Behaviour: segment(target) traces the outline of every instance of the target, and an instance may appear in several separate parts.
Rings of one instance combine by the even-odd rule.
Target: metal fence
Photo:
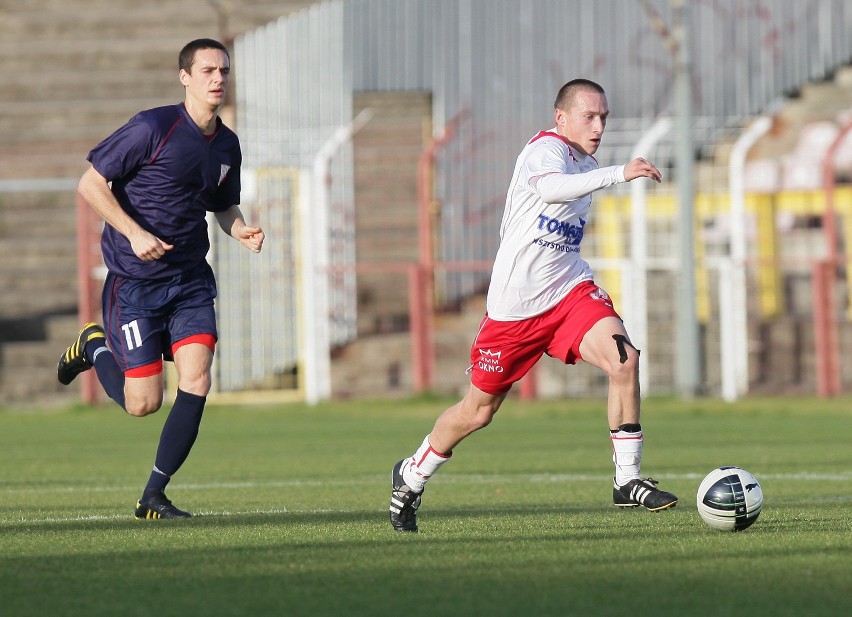
[[[612,114],[599,158],[601,166],[628,161],[638,142],[660,118],[672,113],[673,59],[666,40],[673,17],[672,3],[661,0],[336,0],[320,3],[236,38],[234,58],[238,85],[237,126],[243,145],[246,186],[259,188],[244,194],[245,211],[264,210],[267,221],[279,220],[294,249],[264,260],[256,277],[283,285],[270,313],[258,320],[303,323],[305,314],[315,317],[311,302],[285,272],[298,272],[321,281],[329,296],[312,333],[332,345],[352,339],[357,301],[351,284],[330,284],[326,273],[355,264],[352,242],[353,177],[351,144],[342,141],[319,179],[311,176],[322,148],[353,121],[352,96],[355,91],[428,91],[432,93],[432,126],[437,136],[456,118],[456,136],[441,152],[435,164],[435,196],[442,204],[437,259],[449,262],[490,260],[494,255],[507,182],[517,153],[532,134],[550,126],[553,97],[563,82],[578,76],[593,78],[606,88]],[[843,0],[696,1],[688,3],[687,39],[692,57],[695,156],[710,152],[719,139],[736,133],[746,120],[810,81],[825,79],[852,57],[852,4]],[[438,295],[449,301],[481,288],[487,273],[458,271],[440,277]],[[222,375],[238,374],[222,388],[244,387],[255,360],[239,352],[218,357]],[[675,274],[673,229],[663,224],[648,244],[666,271]],[[290,327],[264,334],[290,352],[276,368],[296,366],[302,356],[298,333]],[[303,185],[298,196],[282,183],[263,183],[263,175],[301,168],[313,190]],[[254,298],[232,282],[222,282],[233,296],[222,299],[223,311],[244,316]],[[672,177],[673,134],[667,132],[649,152],[668,178]],[[328,213],[302,206],[311,217],[290,226],[299,199],[317,200],[317,190],[327,192]],[[305,271],[299,260],[319,247],[324,253],[317,261],[325,270]],[[606,266],[599,248],[606,239],[589,237],[586,257]],[[216,242],[219,263],[230,263],[232,247]],[[673,191],[671,183],[649,189],[652,196]],[[311,227],[313,246],[297,229]],[[613,189],[613,195],[629,194],[629,184]],[[657,380],[653,389],[665,392],[667,385]],[[243,277],[242,265],[232,276]]]

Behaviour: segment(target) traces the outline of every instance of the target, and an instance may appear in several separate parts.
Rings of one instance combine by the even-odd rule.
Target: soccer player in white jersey
[[[607,412],[614,465],[613,503],[621,508],[642,506],[654,511],[676,506],[677,496],[656,488],[658,482],[640,476],[643,435],[640,423],[638,355],[607,293],[595,284],[590,266],[580,257],[580,247],[594,191],[641,177],[661,182],[660,170],[643,158],[600,169],[593,155],[599,147],[609,113],[606,95],[601,85],[582,78],[565,83],[555,99],[555,127],[532,138],[519,155],[507,195],[500,242],[487,295],[486,315],[471,346],[470,387],[463,400],[444,411],[413,455],[398,462],[393,469],[389,520],[397,531],[417,532],[416,516],[426,482],[452,455],[453,449],[470,434],[490,424],[513,384],[524,376],[544,353],[573,365],[580,359],[605,371],[609,378]]]

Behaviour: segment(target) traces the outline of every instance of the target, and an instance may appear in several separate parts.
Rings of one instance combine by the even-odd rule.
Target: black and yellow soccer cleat
[[[190,518],[192,515],[188,512],[176,508],[163,492],[148,497],[144,497],[137,501],[135,515],[136,519],[153,519],[176,518]]]
[[[651,478],[636,478],[621,486],[613,485],[613,503],[620,508],[629,508],[643,506],[651,511],[659,511],[676,506],[678,498],[673,494],[657,489],[658,482]]]
[[[90,322],[83,326],[75,342],[67,348],[59,360],[57,368],[58,381],[64,385],[69,384],[81,373],[90,369],[92,365],[85,353],[85,347],[87,342],[97,339],[105,339],[104,329],[96,323]]]

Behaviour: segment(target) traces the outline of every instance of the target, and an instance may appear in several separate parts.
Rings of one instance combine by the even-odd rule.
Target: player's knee
[[[212,382],[210,372],[180,377],[178,385],[179,389],[188,393],[200,396],[207,396],[211,388]]]
[[[638,380],[638,356],[623,363],[615,363],[610,365],[610,370],[609,375],[612,381],[619,383],[632,383]]]
[[[477,405],[468,416],[469,426],[469,430],[471,433],[486,427],[491,423],[499,407],[499,402]]]
[[[140,417],[149,415],[159,410],[162,404],[162,396],[144,396],[140,397],[126,398],[125,403],[125,409],[128,414],[133,416]]]
[[[477,431],[489,425],[493,419],[493,415],[489,415],[485,413],[479,413],[471,417],[468,429],[470,433]]]
[[[628,381],[638,379],[639,361],[639,357],[640,353],[628,340],[624,335],[612,335],[614,340],[617,353],[617,360],[610,363],[609,376],[617,381]]]

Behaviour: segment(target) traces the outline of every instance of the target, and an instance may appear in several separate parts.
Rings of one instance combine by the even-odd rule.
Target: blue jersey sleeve
[[[89,154],[87,159],[100,174],[109,181],[126,176],[151,158],[153,154],[152,138],[153,132],[151,126],[137,115],[94,148]]]

